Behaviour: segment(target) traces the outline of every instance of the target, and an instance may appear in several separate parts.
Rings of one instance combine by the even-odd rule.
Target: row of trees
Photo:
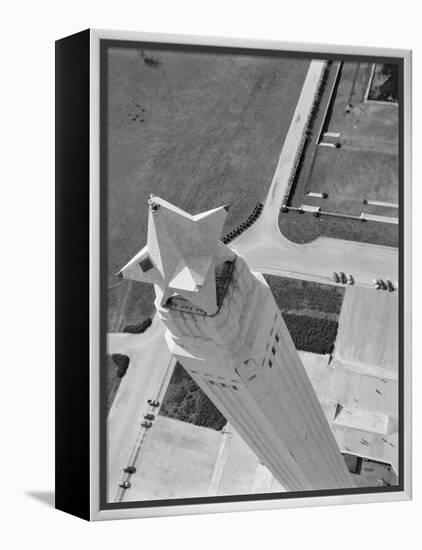
[[[221,430],[226,423],[226,419],[202,391],[191,377],[178,362],[174,371],[167,391],[161,407],[160,414],[196,425],[211,428],[217,430]]]
[[[302,137],[296,153],[295,163],[290,176],[290,181],[282,201],[282,211],[287,213],[288,209],[287,206],[289,205],[300,175],[303,165],[306,151],[309,146],[312,139],[315,121],[316,121],[319,113],[320,105],[329,77],[332,62],[328,61],[321,76],[313,101],[310,113],[306,125],[306,129]]]
[[[222,242],[226,244],[230,242],[253,224],[257,220],[261,213],[263,209],[263,203],[257,202],[252,212],[245,221],[241,223],[238,227],[230,232],[222,238]]]
[[[320,354],[331,354],[333,351],[338,328],[338,323],[332,320],[302,315],[298,315],[290,313],[282,313],[283,317],[285,321],[290,334],[297,349]]]
[[[130,324],[124,327],[123,332],[126,333],[136,334],[140,334],[146,331],[152,323],[152,318],[148,317],[140,323],[134,324]]]

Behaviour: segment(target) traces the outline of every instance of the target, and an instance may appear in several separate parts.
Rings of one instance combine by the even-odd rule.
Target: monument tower
[[[220,238],[228,208],[222,207],[192,216],[156,196],[150,196],[147,245],[121,270],[120,275],[125,278],[154,284],[156,296],[156,309],[166,328],[166,339],[171,351],[195,381],[287,491],[345,488],[354,486],[340,451],[272,294],[262,275],[252,272],[242,258],[221,242]]]

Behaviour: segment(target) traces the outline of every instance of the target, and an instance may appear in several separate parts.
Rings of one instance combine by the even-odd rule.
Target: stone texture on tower
[[[157,312],[167,328],[166,339],[173,354],[217,407],[226,417],[260,459],[288,491],[347,488],[354,486],[340,451],[272,294],[262,275],[251,272],[244,260],[219,240],[227,213],[227,206],[193,216],[157,197],[151,196],[149,202],[148,244],[120,272],[124,278],[152,283],[155,287]]]

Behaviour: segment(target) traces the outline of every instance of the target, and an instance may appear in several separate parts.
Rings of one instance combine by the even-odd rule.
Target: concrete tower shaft
[[[154,196],[149,215],[154,217],[153,231],[160,224],[161,232],[156,231],[152,238],[148,234],[148,246],[121,271],[124,277],[140,279],[146,273],[157,270],[154,282],[157,296],[156,305],[158,313],[167,328],[166,339],[173,354],[287,491],[346,488],[354,486],[351,477],[277,305],[262,275],[251,272],[244,260],[219,241],[225,209],[217,209],[194,218]],[[169,238],[171,232],[162,230],[165,212],[158,223],[159,212],[152,210],[158,203],[163,210],[170,208],[178,220],[179,233],[177,239]],[[207,237],[205,242],[200,229],[195,233],[193,225],[202,219],[207,219]],[[183,238],[183,230],[189,231],[189,246],[181,253],[182,245],[173,245]],[[189,276],[183,277],[186,269],[194,272],[201,282],[194,288]],[[195,263],[195,251],[201,251],[201,262]],[[149,259],[148,270],[142,272],[142,263]],[[168,249],[173,262],[164,259]],[[159,266],[157,256],[162,260]]]

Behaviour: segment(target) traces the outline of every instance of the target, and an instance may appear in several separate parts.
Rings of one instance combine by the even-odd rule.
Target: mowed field
[[[108,53],[107,150],[108,246],[109,310],[109,330],[117,330],[124,322],[135,322],[152,306],[137,308],[126,318],[126,304],[136,301],[145,293],[139,285],[133,298],[127,282],[118,283],[113,275],[147,242],[147,198],[151,192],[194,214],[226,203],[232,203],[225,230],[229,231],[248,216],[256,202],[264,200],[309,66],[308,60],[162,51],[142,52],[138,49],[111,48]],[[151,57],[157,62],[146,64],[144,57]]]
[[[392,371],[397,371],[398,367],[398,292],[379,291],[375,289],[360,287],[347,287],[340,318],[338,334],[335,346],[335,358],[345,362],[379,367]]]
[[[366,151],[343,148],[339,150],[325,147],[318,150],[316,164],[312,179],[311,190],[315,192],[327,192],[329,197],[321,206],[326,210],[359,216],[364,211],[370,213],[385,215],[397,215],[397,209],[390,208],[385,213],[374,209],[370,210],[362,204],[363,199],[375,200],[393,203],[398,203],[398,156],[392,154],[375,151]],[[307,198],[303,201],[310,205],[314,200]]]

